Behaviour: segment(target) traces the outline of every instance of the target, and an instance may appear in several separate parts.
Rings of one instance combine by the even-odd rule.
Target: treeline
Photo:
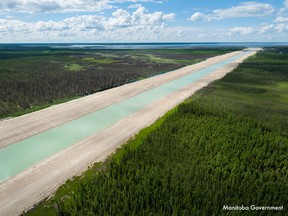
[[[287,90],[283,85],[288,85],[288,79],[282,67],[287,68],[288,58],[283,58],[281,64],[274,64],[272,59],[277,59],[278,49],[259,53],[248,60],[231,73],[221,80],[215,82],[180,105],[158,122],[141,132],[115,155],[102,165],[102,169],[97,171],[89,170],[90,174],[66,184],[60,189],[72,187],[65,194],[57,193],[55,197],[29,212],[32,215],[145,215],[231,215],[240,213],[222,210],[224,205],[237,206],[284,206],[284,211],[260,211],[239,212],[248,215],[285,215],[287,211],[288,195],[288,159],[287,155],[288,141],[287,113],[280,111],[288,107]],[[253,88],[266,89],[262,92],[252,91]],[[277,99],[280,105],[276,104],[273,98]]]
[[[60,102],[69,99],[90,94],[127,83],[179,68],[191,63],[222,53],[233,51],[233,49],[224,49],[216,52],[208,49],[200,52],[196,50],[121,50],[59,49],[61,50],[44,47],[36,48],[14,47],[0,46],[0,118],[6,117],[14,114],[20,111],[32,110],[36,107]],[[156,56],[158,61],[154,61],[149,56],[151,53]],[[169,62],[165,61],[161,62],[162,57],[165,60],[170,57]],[[181,62],[183,59],[188,61]]]

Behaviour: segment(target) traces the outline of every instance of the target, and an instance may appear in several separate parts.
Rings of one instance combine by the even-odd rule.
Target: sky
[[[78,43],[125,42],[288,42],[288,0],[258,0],[252,1],[230,0],[6,0],[0,1],[0,43]]]

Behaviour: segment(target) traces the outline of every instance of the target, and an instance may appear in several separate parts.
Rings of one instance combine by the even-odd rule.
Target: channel
[[[198,71],[144,92],[132,97],[99,110],[76,119],[33,136],[0,149],[0,183],[3,182],[45,159],[48,158],[64,149],[69,147],[94,134],[114,124],[123,118],[142,109],[156,101],[159,100],[172,93],[178,91],[225,66],[246,55],[251,51],[247,50],[247,51],[205,68]]]

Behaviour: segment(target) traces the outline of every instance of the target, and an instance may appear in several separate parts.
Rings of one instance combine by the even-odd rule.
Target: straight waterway
[[[114,104],[107,107],[66,123],[33,136],[0,149],[0,182],[2,182],[47,158],[68,147],[81,141],[95,133],[100,131],[114,124],[123,118],[142,109],[156,101],[193,83],[242,57],[252,51],[247,51],[242,53],[191,74],[180,78],[144,92],[130,98]]]

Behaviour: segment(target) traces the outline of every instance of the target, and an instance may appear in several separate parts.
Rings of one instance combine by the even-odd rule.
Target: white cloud
[[[279,24],[274,27],[277,32],[280,33],[287,32],[288,30],[288,24],[286,23],[287,24],[282,23],[280,24]],[[286,39],[287,41],[287,37],[286,35]]]
[[[109,0],[102,0],[98,1],[94,0],[68,0],[70,1],[62,0],[25,0],[27,1],[21,0],[7,0],[5,1],[1,1],[0,5],[0,9],[2,13],[4,12],[9,13],[13,12],[28,13],[47,13],[52,12],[50,13],[62,12],[60,13],[68,12],[91,11],[98,12],[106,9],[113,8]]]
[[[231,18],[255,17],[260,17],[267,16],[274,12],[274,8],[272,5],[268,4],[261,3],[255,2],[242,2],[240,5],[236,6],[226,9],[219,9],[215,10],[210,14],[206,14],[199,12],[194,13],[189,19],[189,20],[194,21],[206,21],[221,20]]]
[[[200,21],[204,19],[205,19],[206,15],[202,13],[198,12],[194,13],[189,19],[189,20],[194,21]]]
[[[142,5],[140,4],[133,4],[127,7],[130,9],[142,7]]]
[[[288,17],[277,17],[274,21],[274,22],[279,23],[283,23],[287,22],[288,24]]]
[[[123,3],[127,2],[136,3],[143,3],[141,2],[145,3],[149,2],[161,4],[165,2],[163,1],[169,1],[167,0],[162,1],[160,0],[110,0],[111,3]]]
[[[275,32],[276,28],[275,30],[275,25],[273,24],[262,24],[261,27],[258,28],[258,33],[263,34],[271,33]]]
[[[55,13],[78,12],[99,12],[108,9],[114,8],[116,4],[128,2],[136,3],[147,2],[162,3],[161,1],[153,0],[8,0],[4,0],[0,2],[0,9],[1,13],[12,13],[14,12],[31,14],[36,13]]]
[[[288,0],[285,0],[283,3],[284,7],[279,9],[278,16],[287,16],[288,14],[287,15],[288,7]]]
[[[278,14],[279,16],[284,15],[286,14],[286,10],[288,9],[284,8],[280,8]]]
[[[200,33],[199,33],[197,37],[203,40],[204,39],[209,39],[213,38],[214,41],[219,41],[224,39],[224,41],[231,40],[237,40],[241,41],[246,40],[247,42],[247,39],[251,41],[267,40],[271,40],[277,38],[279,38],[284,39],[288,37],[286,35],[288,31],[288,23],[272,24],[271,24],[264,23],[259,26],[254,27],[250,26],[237,26],[232,28],[224,29],[217,29],[212,32]]]
[[[112,3],[121,3],[130,2],[134,3],[145,2],[149,2],[162,3],[162,1],[150,0],[111,0]]]
[[[233,27],[235,28],[231,28],[229,31],[229,33],[231,33],[233,35],[242,35],[240,36],[246,35],[250,35],[254,33],[255,33],[255,29],[252,27]]]
[[[252,35],[256,37],[256,38],[265,35],[267,35],[267,33],[274,34],[281,33],[288,30],[288,24],[267,24],[265,23],[260,26],[256,27],[237,27],[229,29],[229,34],[234,35],[243,36]]]
[[[146,8],[142,7],[141,7],[136,10],[136,11],[131,14],[130,14],[126,11],[122,9],[119,9],[111,15],[114,17],[109,18],[107,24],[108,26],[113,27],[120,27],[139,26],[144,26],[161,25],[166,21],[171,21],[175,19],[175,14],[171,13],[172,14],[165,14],[162,12],[155,12],[151,14],[148,14]]]
[[[89,15],[76,16],[65,19],[61,21],[41,21],[33,23],[30,23],[19,20],[0,19],[0,40],[9,42],[12,38],[16,41],[40,41],[38,42],[53,41],[59,42],[66,41],[108,41],[120,41],[151,40],[155,40],[162,37],[164,34],[175,35],[179,33],[179,29],[172,30],[167,27],[167,22],[171,21],[175,19],[175,14],[165,14],[162,12],[149,13],[144,7],[140,7],[132,13],[122,9],[116,10],[112,15],[112,17],[106,18],[105,16]]]

